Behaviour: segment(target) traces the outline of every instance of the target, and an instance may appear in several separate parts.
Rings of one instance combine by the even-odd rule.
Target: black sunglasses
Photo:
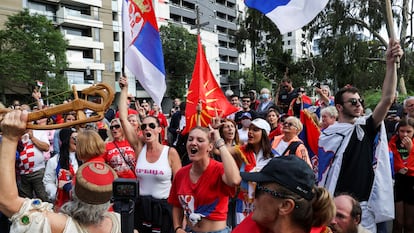
[[[151,123],[147,124],[143,124],[140,126],[141,130],[145,130],[147,127],[148,125],[151,129],[155,129],[156,128],[156,124],[154,123]]]
[[[269,189],[259,184],[257,184],[255,190],[255,197],[257,198],[264,193],[268,193],[269,194],[275,198],[280,198],[284,199],[288,198],[287,196],[276,191],[272,190]]]
[[[364,104],[364,100],[362,99],[350,98],[352,99],[347,100],[349,101],[344,101],[350,103],[352,104],[350,105],[356,106],[358,102],[362,105]]]
[[[111,125],[110,128],[110,130],[117,129],[118,129],[122,126],[118,125]]]
[[[293,123],[289,122],[287,122],[283,121],[282,125],[283,123],[283,126],[292,127],[292,126],[296,128],[297,128]]]

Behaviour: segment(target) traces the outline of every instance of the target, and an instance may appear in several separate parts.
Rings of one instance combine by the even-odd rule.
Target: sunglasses
[[[122,126],[118,125],[111,125],[110,128],[110,130],[117,129],[118,129]]]
[[[297,128],[293,123],[289,122],[284,122],[283,120],[283,124],[282,122],[283,126],[289,127],[289,128],[293,126],[293,127]]]
[[[71,138],[74,142],[76,145],[77,141],[77,137],[73,136]]]
[[[345,103],[351,103],[351,105],[356,106],[358,102],[362,105],[364,104],[364,100],[362,99],[351,98],[351,100],[350,98],[347,102],[346,100]]]
[[[143,124],[140,126],[141,130],[145,130],[147,127],[148,125],[151,129],[155,129],[157,127],[155,123],[150,123],[148,124]]]
[[[284,199],[288,198],[287,196],[276,191],[272,190],[269,189],[259,184],[257,184],[255,190],[255,198],[259,198],[258,197],[265,193],[269,194],[275,198],[280,198]]]

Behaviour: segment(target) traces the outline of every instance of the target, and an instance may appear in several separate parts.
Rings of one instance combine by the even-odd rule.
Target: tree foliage
[[[325,75],[319,76],[328,79],[335,79],[340,87],[348,83],[356,86],[363,91],[372,89],[382,85],[383,78],[385,74],[385,68],[384,58],[390,32],[390,24],[387,22],[385,1],[359,0],[331,0],[326,8],[308,27],[310,30],[310,37],[317,35],[321,37],[319,46],[321,54],[318,58],[325,65],[324,70]],[[394,20],[399,30],[395,32],[405,52],[398,72],[401,77],[404,77],[407,89],[414,87],[414,83],[410,78],[413,73],[412,67],[413,63],[412,42],[412,35],[406,35],[411,30],[407,30],[412,21],[410,9],[408,6],[409,0],[403,0],[397,1],[392,1]],[[381,33],[385,27],[389,33]],[[366,39],[361,35],[369,35]]]
[[[196,36],[189,33],[185,28],[171,24],[169,26],[160,26],[160,34],[162,42],[166,69],[167,83],[167,95],[172,98],[183,98],[186,93],[186,81],[190,81],[191,79],[195,61],[197,49],[197,40]]]
[[[67,68],[66,55],[67,42],[59,30],[54,26],[52,22],[42,15],[31,15],[27,9],[9,17],[5,24],[5,29],[0,30],[0,92],[4,95],[6,90],[12,93],[17,91],[26,90],[30,94],[37,80],[48,84],[52,92],[60,93],[67,90],[68,86],[62,71]],[[47,74],[55,74],[55,77],[51,77]]]

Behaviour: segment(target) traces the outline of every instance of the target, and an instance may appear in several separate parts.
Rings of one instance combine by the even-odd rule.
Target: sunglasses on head
[[[145,130],[147,127],[148,125],[151,129],[155,129],[156,128],[156,124],[154,123],[151,123],[147,124],[142,124],[141,126],[141,130]]]
[[[364,100],[362,99],[350,98],[352,99],[350,99],[347,101],[345,101],[352,104],[350,105],[356,106],[358,102],[362,105],[364,104]]]
[[[121,128],[120,127],[120,125],[111,125],[110,128],[110,130],[117,129]]]

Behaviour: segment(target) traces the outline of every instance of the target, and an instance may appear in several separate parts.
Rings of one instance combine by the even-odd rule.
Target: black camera
[[[113,183],[113,196],[114,200],[131,200],[129,199],[135,200],[138,196],[139,191],[138,186],[138,181],[133,179],[117,178]]]
[[[319,82],[315,84],[315,88],[316,87],[320,89],[321,88],[321,84]]]
[[[113,207],[116,212],[120,213],[121,217],[121,232],[126,233],[133,233],[134,229],[134,223],[135,201],[139,194],[139,184],[136,179],[132,179],[118,178],[113,183],[113,197],[114,203]]]

